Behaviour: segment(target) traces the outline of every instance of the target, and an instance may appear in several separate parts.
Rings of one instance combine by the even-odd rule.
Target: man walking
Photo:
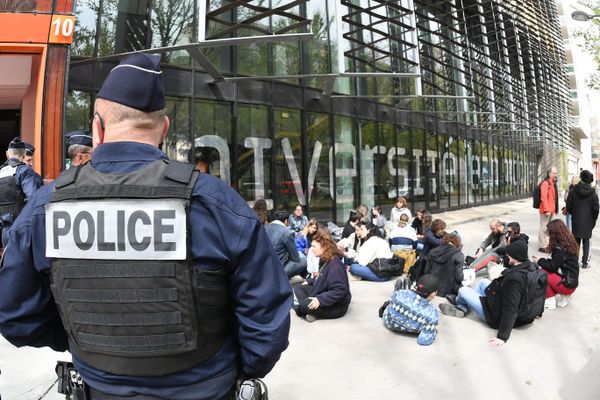
[[[40,188],[14,224],[0,273],[0,333],[16,346],[48,346],[58,351],[70,350],[75,367],[88,387],[89,399],[233,400],[237,378],[263,378],[274,366],[287,346],[293,293],[281,265],[270,246],[263,245],[268,239],[263,227],[241,197],[224,182],[208,174],[200,174],[192,165],[171,161],[159,148],[169,129],[160,57],[137,53],[126,58],[109,73],[96,98],[93,123],[94,151],[90,162],[64,172],[54,183]]]
[[[583,170],[580,174],[580,182],[571,189],[566,204],[567,210],[572,216],[572,232],[578,243],[582,255],[581,268],[589,268],[590,242],[594,226],[595,227],[599,212],[599,200],[595,189],[590,185],[594,180],[593,174],[587,170]]]
[[[558,196],[557,181],[557,170],[555,167],[551,167],[547,172],[546,178],[542,182],[540,185],[540,204],[539,208],[540,220],[540,225],[538,235],[538,244],[540,252],[549,253],[550,249],[547,248],[549,243],[546,228],[548,223],[558,212]]]

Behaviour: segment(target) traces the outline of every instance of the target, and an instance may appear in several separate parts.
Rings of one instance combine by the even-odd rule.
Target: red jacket
[[[539,210],[540,213],[546,213],[550,212],[553,214],[558,214],[558,195],[556,187],[555,182],[550,179],[546,179],[541,183],[540,190],[540,196],[541,200]]]

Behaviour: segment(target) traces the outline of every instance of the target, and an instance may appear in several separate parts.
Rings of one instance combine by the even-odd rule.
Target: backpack
[[[403,273],[404,259],[400,258],[394,256],[394,257],[388,259],[386,258],[375,258],[372,262],[368,264],[368,268],[379,277],[398,276]]]
[[[533,198],[533,208],[538,210],[541,204],[541,187],[542,183],[547,179],[544,179],[544,180],[534,187],[532,198]]]
[[[526,275],[526,287],[525,296],[523,296],[519,309],[519,319],[526,321],[532,321],[539,316],[541,317],[544,311],[544,305],[546,297],[546,291],[548,283],[547,274],[542,269],[532,265],[528,270],[522,270]]]

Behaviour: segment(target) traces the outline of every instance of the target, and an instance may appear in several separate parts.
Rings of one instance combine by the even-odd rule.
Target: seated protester
[[[508,265],[508,259],[506,255],[506,246],[511,243],[518,240],[523,240],[527,245],[529,240],[529,236],[521,232],[520,224],[517,222],[511,222],[507,224],[507,230],[505,236],[503,240],[504,243],[496,247],[495,251],[498,255],[502,257],[502,261],[504,265]]]
[[[361,246],[365,241],[367,239],[359,237],[360,227],[365,222],[361,221],[357,221],[362,223],[360,224],[356,224],[354,228],[355,232],[354,232],[346,238],[342,239],[338,241],[337,246],[342,250],[344,258],[347,260],[351,260],[354,259]],[[348,265],[348,263],[345,264]]]
[[[371,222],[379,229],[379,233],[381,237],[386,237],[385,226],[387,222],[387,221],[385,217],[382,213],[380,206],[376,205],[371,209],[370,222]]]
[[[390,238],[391,248],[392,252],[399,251],[409,251],[416,247],[417,241],[417,233],[412,227],[408,225],[408,214],[402,214],[399,223],[391,229],[389,236]]]
[[[319,258],[319,271],[315,277],[309,277],[305,284],[295,285],[294,290],[297,300],[293,307],[298,316],[305,317],[307,321],[312,322],[318,318],[327,319],[340,318],[346,313],[351,300],[351,295],[346,270],[340,259],[340,251],[326,229],[320,229],[313,238],[311,246],[312,253]]]
[[[267,225],[269,221],[268,220],[268,213],[267,204],[265,200],[263,199],[257,199],[254,204],[252,208],[255,212],[256,213],[258,218],[262,225]]]
[[[425,239],[425,235],[426,231],[430,228],[433,221],[433,219],[432,215],[427,213],[423,217],[421,230],[422,234],[417,233],[417,245],[416,250],[417,254],[421,254],[424,247]]]
[[[439,280],[433,275],[424,275],[418,281],[414,290],[397,290],[393,293],[384,310],[382,316],[385,327],[393,331],[407,333],[418,334],[417,341],[419,345],[426,346],[431,345],[435,340],[437,333],[437,328],[439,317],[437,310],[429,303],[436,295],[439,284]]]
[[[411,224],[411,227],[416,230],[417,235],[423,236],[423,219],[427,212],[425,208],[421,208],[416,211],[416,214]]]
[[[293,233],[297,233],[303,230],[308,223],[308,219],[303,213],[303,209],[302,205],[298,204],[295,209],[293,213],[289,215],[288,220],[288,227]]]
[[[305,276],[307,263],[306,258],[300,258],[294,242],[294,234],[287,228],[287,220],[288,214],[284,211],[276,211],[274,220],[265,227],[267,233],[276,254],[280,260],[289,279],[296,275]]]
[[[427,255],[430,250],[435,248],[442,244],[442,238],[445,234],[446,222],[440,219],[435,219],[425,233],[424,244],[423,249],[421,255]]]
[[[489,223],[490,233],[486,238],[479,246],[475,254],[475,260],[468,267],[476,270],[476,271],[487,266],[488,262],[491,261],[499,262],[500,258],[498,254],[498,249],[507,245],[505,238],[507,231],[506,225],[497,218],[493,218]]]
[[[448,301],[454,304],[440,304],[440,310],[445,315],[462,318],[471,310],[475,311],[481,320],[485,322],[491,327],[498,330],[497,336],[489,340],[491,346],[497,347],[503,345],[509,338],[513,328],[534,322],[535,316],[526,315],[521,307],[527,288],[527,276],[526,272],[534,266],[528,259],[528,247],[524,241],[519,240],[508,245],[506,250],[509,260],[509,265],[502,273],[500,277],[491,282],[487,279],[481,279],[475,289],[465,286],[460,289],[457,296],[447,296]]]
[[[373,261],[378,258],[389,259],[393,257],[388,241],[378,236],[377,229],[373,224],[367,223],[361,221],[356,224],[360,228],[357,237],[360,239],[366,239],[360,248],[357,253],[349,268],[349,272],[356,276],[363,278],[364,280],[380,282],[391,280],[390,276],[381,277],[374,273],[368,266]]]
[[[463,269],[465,257],[461,250],[461,240],[457,233],[446,233],[442,239],[442,244],[429,252],[427,262],[424,270],[424,274],[433,274],[439,279],[440,284],[437,295],[442,297],[451,294],[456,295],[462,286],[462,282],[464,278]]]
[[[410,220],[412,217],[411,211],[408,207],[408,203],[405,197],[399,196],[396,201],[395,207],[391,209],[390,220],[392,225],[397,224],[400,220],[400,215],[407,214]]]
[[[544,258],[533,257],[533,261],[537,263],[548,276],[548,283],[546,295],[546,308],[552,309],[557,306],[562,307],[566,306],[578,286],[579,266],[578,259],[579,249],[576,240],[565,224],[559,219],[555,219],[548,223],[547,228],[549,239],[549,247],[552,251],[550,259]]]
[[[349,214],[349,218],[342,232],[341,238],[343,239],[346,238],[355,232],[355,224],[362,219],[362,216],[358,210],[352,209]]]
[[[299,232],[295,235],[295,244],[298,251],[301,257],[306,257],[310,248],[312,238],[319,228],[319,224],[315,218],[311,218],[307,225]]]
[[[361,220],[366,222],[370,222],[369,210],[367,206],[363,204],[362,204],[357,207],[357,211],[359,212],[361,216]]]

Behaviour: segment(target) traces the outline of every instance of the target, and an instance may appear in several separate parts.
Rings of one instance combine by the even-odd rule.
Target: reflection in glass
[[[297,204],[306,205],[305,186],[302,179],[302,165],[301,115],[299,111],[287,109],[274,109],[274,148],[273,153],[274,157],[275,189],[275,205],[291,212]]]
[[[385,156],[385,149],[381,150],[377,144],[377,123],[373,121],[361,121],[359,128],[359,134],[360,164],[360,172],[361,186],[360,203],[365,205],[370,209],[373,205],[378,204],[378,197],[380,193],[378,182],[378,178],[379,164],[381,164],[381,155]]]
[[[335,144],[332,152],[335,152],[335,167],[331,165],[330,170],[330,174],[335,175],[335,181],[332,177],[330,181],[335,182],[336,206],[336,221],[338,224],[345,223],[350,210],[354,207],[357,176],[357,153],[355,145],[355,139],[353,119],[349,117],[334,116],[334,138]]]
[[[5,0],[0,2],[0,11],[6,11],[29,12],[52,12],[52,1],[46,0]]]
[[[425,156],[426,160],[426,177],[429,191],[428,196],[428,201],[429,203],[428,208],[434,209],[447,206],[442,202],[440,203],[440,197],[441,189],[439,183],[439,174],[440,168],[438,154],[438,138],[436,132],[427,132],[426,150],[427,152]]]
[[[73,56],[90,57],[94,57],[95,48],[96,32],[98,13],[98,2],[90,0],[77,2],[75,9],[76,27],[75,27],[71,49]]]
[[[195,106],[195,126],[194,157],[197,167],[202,170],[203,168],[209,173],[220,178],[229,184],[231,181],[231,156],[232,152],[231,139],[231,132],[232,128],[231,117],[231,107],[229,103],[222,103],[207,101],[196,101]]]
[[[196,37],[194,21],[194,0],[156,0],[152,2],[151,30],[152,28],[152,47],[168,47],[178,45],[188,44],[196,41]],[[190,66],[190,59],[189,54],[185,51],[182,50],[178,51],[161,53],[161,61],[166,64],[171,64],[183,66]]]
[[[169,132],[162,146],[162,149],[170,159],[185,162],[189,162],[189,155],[191,147],[190,114],[190,100],[185,98],[167,98],[167,115],[170,120],[170,125]]]
[[[424,151],[426,140],[425,130],[419,129],[413,129],[411,137],[412,141],[411,178],[412,178],[411,185],[413,192],[411,200],[415,209],[429,207],[427,199],[428,190],[427,179],[427,162]]]
[[[332,146],[330,130],[330,117],[326,114],[320,114],[312,113],[307,115],[307,156],[310,161],[308,172],[309,186],[314,175],[314,184],[310,195],[309,204],[310,217],[316,218],[320,223],[324,223],[333,219],[333,214],[334,206],[331,188],[332,184],[329,171],[330,165],[330,150]]]
[[[448,186],[450,198],[450,206],[459,206],[459,176],[460,160],[459,145],[460,141],[456,138],[449,136],[448,151],[444,153],[447,174],[446,179]],[[464,150],[464,141],[463,143],[463,152]]]
[[[380,144],[385,150],[385,154],[380,154],[378,158],[379,184],[378,188],[379,192],[379,204],[382,208],[382,211],[386,217],[390,214],[391,210],[395,203],[395,198],[399,190],[398,185],[400,181],[401,190],[408,184],[408,168],[406,155],[402,153],[403,149],[396,148],[396,136],[394,123],[379,123],[380,137]],[[404,144],[399,144],[399,147],[404,148]]]
[[[104,56],[119,53],[129,52],[143,49],[147,47],[147,43],[149,31],[148,26],[149,0],[104,0],[102,4],[101,27],[100,43],[98,45],[99,56]]]
[[[272,143],[270,136],[268,108],[264,106],[244,105],[238,105],[238,111],[237,128],[238,132],[237,151],[238,172],[237,189],[241,196],[250,203],[260,198],[266,199],[270,209],[273,199],[271,176],[272,167],[271,163]]]

